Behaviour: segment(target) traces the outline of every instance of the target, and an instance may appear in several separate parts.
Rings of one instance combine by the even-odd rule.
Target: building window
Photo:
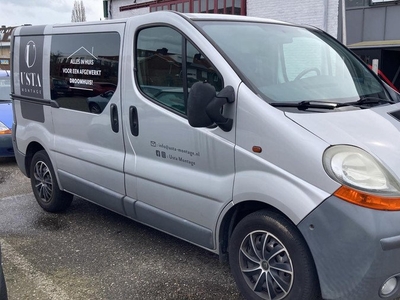
[[[346,8],[358,7],[362,7],[369,6],[370,2],[370,0],[345,0]]]
[[[171,10],[186,13],[214,13],[219,14],[242,15],[246,15],[246,0],[176,0],[174,1],[164,2],[150,5],[150,11],[152,12],[162,10]]]

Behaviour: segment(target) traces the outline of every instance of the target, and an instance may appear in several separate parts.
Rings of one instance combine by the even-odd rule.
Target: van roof
[[[272,19],[265,18],[253,17],[237,15],[217,14],[197,13],[187,13],[187,14],[175,12],[176,13],[187,17],[193,20],[211,20],[232,21],[240,21],[261,22],[265,22],[281,24],[291,24],[289,23]],[[153,12],[156,13],[160,13],[158,12]]]
[[[48,24],[29,26],[21,26],[16,28],[14,32],[14,36],[34,35],[41,34],[45,28],[79,27],[82,26],[99,25],[103,25],[121,23],[126,23],[135,18],[153,19],[156,20],[160,18],[156,15],[168,17],[181,17],[190,21],[214,21],[259,22],[277,24],[295,25],[296,24],[265,18],[264,18],[234,15],[219,14],[197,13],[182,13],[174,11],[157,11],[149,13],[125,18],[107,20],[84,22],[68,23]]]
[[[96,21],[69,23],[43,24],[42,25],[52,25],[56,27],[68,25],[69,26],[74,25],[74,26],[95,24],[104,23],[113,23],[124,22],[132,18],[142,17],[147,15],[151,15],[153,16],[157,14],[169,15],[173,14],[178,15],[193,20],[208,20],[231,21],[241,21],[260,22],[264,22],[282,24],[290,24],[290,23],[267,18],[253,17],[237,15],[218,14],[200,13],[182,13],[174,11],[156,11],[151,13],[124,18]],[[32,27],[40,26],[40,25],[36,25]]]

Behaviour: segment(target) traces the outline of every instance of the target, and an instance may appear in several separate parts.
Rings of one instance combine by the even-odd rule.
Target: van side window
[[[116,32],[109,32],[107,33],[92,33],[74,34],[56,35],[52,36],[50,63],[50,77],[51,99],[56,101],[60,107],[81,111],[99,114],[103,111],[116,90],[118,82],[119,55],[120,53],[120,35]]]
[[[215,86],[217,91],[221,90],[223,85],[221,76],[217,73],[212,65],[207,58],[182,35],[175,30],[169,27],[152,27],[141,30],[137,36],[136,49],[136,79],[141,91],[150,98],[161,105],[182,115],[186,115],[186,104],[188,93],[193,83],[200,81],[207,81]]]
[[[195,83],[199,81],[206,81],[215,87],[217,92],[223,88],[223,84],[221,76],[219,75],[214,67],[206,57],[190,43],[188,41],[187,46],[187,61],[186,59],[187,67],[187,83],[189,88]]]

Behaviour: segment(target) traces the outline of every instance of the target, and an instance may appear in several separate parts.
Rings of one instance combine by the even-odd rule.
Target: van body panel
[[[124,179],[123,170],[124,148],[122,140],[122,134],[117,134],[112,131],[109,124],[110,117],[107,110],[103,115],[92,115],[82,112],[76,112],[61,108],[52,108],[52,116],[61,120],[54,125],[54,130],[56,134],[54,150],[57,156],[58,165],[58,169],[66,173],[72,174],[81,178],[86,181],[93,183],[121,194],[125,194]],[[68,121],[72,119],[74,120],[73,125]]]
[[[186,120],[158,106],[139,94],[137,98],[137,106],[140,132],[138,137],[131,137],[127,139],[134,150],[136,167],[134,171],[131,165],[125,166],[128,181],[130,176],[137,177],[137,200],[169,213],[181,216],[209,229],[213,228],[219,213],[224,205],[232,199],[232,193],[234,174],[233,148],[234,144],[224,139],[214,132],[220,133],[218,129],[198,129],[190,127]],[[164,128],[168,128],[167,132],[161,129]],[[134,195],[126,194],[134,198]],[[165,195],[169,196],[165,200]]]
[[[208,249],[214,249],[213,232],[209,229],[205,228],[187,220],[157,209],[142,202],[137,201],[135,205],[135,210],[138,216],[137,221],[141,222],[162,231],[181,238],[182,239],[186,240]]]
[[[322,161],[322,155],[328,144],[310,132],[300,127],[284,116],[283,112],[275,109],[260,99],[249,96],[253,93],[243,83],[239,89],[237,121],[240,125],[237,129],[237,144],[235,153],[236,175],[233,199],[235,203],[248,200],[257,200],[267,203],[280,210],[296,224],[300,221],[340,186],[327,176],[321,167]],[[253,145],[263,148],[261,153],[252,152]],[[294,149],[299,155],[291,155]],[[273,188],[277,186],[283,187],[278,189]],[[285,135],[280,134],[284,131]]]
[[[18,133],[18,137],[15,142],[16,146],[17,146],[20,153],[25,154],[29,145],[34,142],[35,142],[43,146],[43,147],[48,153],[52,152],[54,145],[54,131],[53,122],[51,118],[48,117],[51,115],[51,107],[46,105],[41,105],[37,103],[28,103],[28,105],[37,107],[35,109],[39,110],[43,112],[44,120],[33,120],[34,118],[25,118],[23,115],[23,108],[27,103],[14,98],[13,103],[14,114],[18,119],[18,128],[12,131]],[[52,153],[48,156],[52,157]]]
[[[59,181],[63,183],[63,189],[74,194],[79,195],[79,197],[83,198],[122,215],[126,215],[124,207],[122,201],[124,195],[113,191],[109,189],[105,189],[104,186],[87,181],[83,179],[70,173],[67,173],[60,169],[59,168],[58,173]],[[90,167],[96,169],[92,164]],[[118,174],[116,174],[116,179],[118,179]],[[55,160],[59,159],[56,155]]]
[[[369,152],[380,161],[400,179],[400,162],[398,158],[400,155],[400,121],[390,114],[400,110],[400,104],[393,105],[381,106],[365,110],[356,110],[335,114],[326,114],[322,115],[316,114],[305,115],[301,114],[286,114],[294,121],[305,128],[311,131],[331,145],[342,144],[354,145]]]

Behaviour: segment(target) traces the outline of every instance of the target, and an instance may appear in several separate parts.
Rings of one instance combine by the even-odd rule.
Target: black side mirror
[[[187,108],[187,113],[189,124],[193,127],[208,127],[216,123],[223,131],[230,131],[233,126],[233,120],[229,118],[224,117],[221,112],[224,105],[228,103],[233,103],[235,100],[234,87],[228,86],[221,90],[217,96],[214,87],[208,83],[198,82],[191,87],[188,99]]]

